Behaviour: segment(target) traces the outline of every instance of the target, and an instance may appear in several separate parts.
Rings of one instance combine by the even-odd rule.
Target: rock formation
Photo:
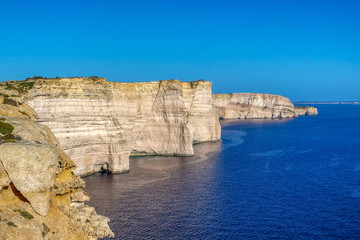
[[[59,141],[61,147],[77,165],[76,175],[85,175],[104,170],[114,173],[129,171],[129,154],[175,155],[184,156],[193,155],[193,142],[219,141],[221,136],[221,128],[216,109],[212,104],[211,83],[200,80],[196,82],[182,82],[175,80],[134,83],[123,83],[109,82],[102,78],[91,77],[89,78],[64,78],[31,80],[33,86],[20,94],[26,103],[33,107],[39,116],[39,121],[45,124],[52,130]],[[11,89],[19,89],[19,86],[12,83]],[[16,94],[14,91],[7,94]]]
[[[88,198],[82,190],[84,182],[80,177],[73,174],[75,163],[59,148],[59,142],[48,127],[35,121],[36,114],[28,105],[0,96],[0,230],[0,239],[94,239],[113,235],[108,225],[109,218],[98,215],[92,207],[83,204]]]
[[[317,108],[306,106],[295,106],[295,110],[296,114],[300,116],[303,115],[318,115],[318,111]]]
[[[133,83],[108,82],[105,78],[92,77],[84,78],[31,79],[20,82],[10,82],[3,84],[3,94],[12,96],[19,101],[25,102],[34,108],[39,117],[39,121],[50,127],[59,141],[61,147],[77,165],[76,174],[81,175],[89,174],[103,170],[115,173],[125,172],[129,170],[129,158],[130,154],[139,155],[168,155],[189,156],[193,155],[193,143],[220,140],[221,132],[219,118],[228,119],[259,119],[290,118],[297,117],[297,113],[302,114],[301,110],[296,111],[293,105],[288,98],[276,95],[253,93],[211,94],[211,82],[202,81],[190,82],[182,82],[175,80]],[[305,114],[312,114],[315,110],[309,108]],[[21,110],[17,114],[18,118],[22,116]]]
[[[225,119],[264,119],[287,118],[292,118],[297,117],[297,113],[295,111],[294,106],[289,99],[282,96],[269,94],[253,93],[234,93],[232,94],[213,94],[213,105],[217,108],[220,118]]]

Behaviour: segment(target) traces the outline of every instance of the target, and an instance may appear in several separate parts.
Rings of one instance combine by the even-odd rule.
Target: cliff
[[[264,119],[287,118],[292,118],[297,117],[297,113],[295,111],[294,106],[289,99],[282,96],[269,94],[253,93],[235,93],[231,94],[213,94],[212,96],[214,105],[217,109],[220,118],[227,119]]]
[[[303,115],[318,115],[318,111],[317,108],[306,106],[295,106],[295,110],[296,114],[300,116]]]
[[[22,99],[34,109],[39,117],[38,121],[43,123],[51,129],[59,141],[61,147],[77,165],[76,175],[85,175],[104,170],[114,173],[129,171],[129,158],[130,154],[178,155],[183,156],[193,155],[193,142],[219,141],[222,133],[216,109],[212,104],[211,82],[202,81],[192,82],[182,82],[175,80],[135,83],[123,83],[109,82],[104,78],[91,77],[89,78],[63,78],[30,80],[34,84],[20,93]],[[19,89],[19,83],[12,83],[12,88]]]
[[[94,239],[113,235],[108,225],[109,218],[98,215],[93,208],[83,204],[90,198],[82,191],[85,182],[79,177],[74,175],[75,163],[60,149],[58,141],[49,128],[35,121],[36,116],[35,111],[25,104],[0,96],[0,230],[0,239]]]
[[[220,140],[221,131],[218,118],[229,119],[259,119],[292,118],[302,114],[312,114],[317,109],[308,108],[305,112],[301,109],[296,110],[288,98],[276,95],[253,93],[211,94],[212,83],[200,80],[195,82],[182,82],[175,80],[133,83],[108,82],[105,78],[92,77],[84,78],[31,79],[20,82],[10,82],[3,84],[3,93],[27,103],[34,108],[39,117],[38,121],[50,127],[59,141],[61,147],[74,161],[78,167],[74,172],[78,175],[85,175],[104,170],[114,173],[125,172],[129,170],[129,155],[168,155],[189,156],[193,155],[193,143]]]

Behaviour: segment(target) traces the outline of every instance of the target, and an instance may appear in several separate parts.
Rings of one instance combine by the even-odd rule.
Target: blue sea
[[[90,205],[94,206],[99,214],[106,215],[111,219],[110,226],[118,239],[360,239],[360,105],[314,105],[319,111],[319,116],[305,116],[289,120],[221,120],[223,141],[219,143],[207,143],[195,145],[195,157],[143,157],[131,158],[129,173],[117,175],[100,173],[84,178],[87,184],[86,191],[91,197]]]

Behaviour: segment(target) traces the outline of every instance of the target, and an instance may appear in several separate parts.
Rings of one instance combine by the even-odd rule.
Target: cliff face
[[[212,94],[213,102],[214,106],[217,108],[219,116],[224,119],[263,119],[286,118],[290,118],[297,117],[294,106],[289,99],[281,96],[277,95],[254,93],[235,93],[231,94]]]
[[[318,111],[317,108],[306,106],[295,106],[295,110],[296,114],[300,116],[303,115],[318,115]]]
[[[101,78],[63,78],[61,79],[48,79],[36,80],[33,86],[26,95],[26,102],[34,108],[39,117],[39,121],[44,123],[52,130],[59,141],[62,148],[74,161],[77,165],[76,174],[83,175],[99,171],[103,169],[115,173],[123,172],[129,170],[129,154],[193,155],[193,142],[216,141],[220,140],[221,129],[216,110],[212,104],[211,87],[211,82],[202,81],[192,82],[181,82],[177,80],[135,83],[121,83],[109,82]]]
[[[25,104],[21,104],[11,99],[5,99],[0,95],[0,230],[0,239],[95,239],[99,237],[114,236],[108,226],[108,218],[97,215],[94,209],[83,204],[89,198],[82,190],[84,183],[82,179],[72,173],[75,168],[75,164],[59,147],[59,142],[48,127],[34,121],[36,116],[31,108]]]

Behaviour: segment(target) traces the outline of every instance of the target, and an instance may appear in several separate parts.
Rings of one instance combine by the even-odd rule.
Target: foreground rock
[[[213,94],[213,103],[217,109],[219,114],[220,118],[227,119],[264,119],[287,118],[292,118],[297,117],[297,113],[295,111],[294,106],[289,99],[282,96],[269,94],[253,93],[235,93],[231,94]]]
[[[318,115],[318,111],[317,108],[306,106],[295,106],[295,110],[296,114],[300,116],[303,115]]]
[[[142,155],[147,154],[189,156],[193,155],[193,142],[219,141],[221,137],[221,128],[216,110],[212,103],[211,82],[202,81],[192,82],[182,82],[175,80],[135,83],[121,83],[109,82],[102,78],[92,77],[88,78],[73,78],[39,79],[33,82],[33,86],[21,95],[30,106],[34,108],[39,116],[39,121],[47,125],[59,140],[61,148],[66,152],[77,165],[76,175],[85,175],[104,170],[114,173],[121,173],[129,170],[129,158],[130,154]]]
[[[84,186],[84,181],[79,177],[74,175],[75,164],[59,147],[59,143],[49,128],[44,125],[35,122],[33,112],[29,107],[16,101],[9,105],[9,101],[0,100],[0,109],[11,109],[7,111],[2,111],[0,115],[0,233],[0,239],[95,239],[113,235],[108,225],[109,219],[98,215],[92,207],[84,205],[84,201],[90,198],[81,190]],[[24,112],[19,116],[18,112]]]

